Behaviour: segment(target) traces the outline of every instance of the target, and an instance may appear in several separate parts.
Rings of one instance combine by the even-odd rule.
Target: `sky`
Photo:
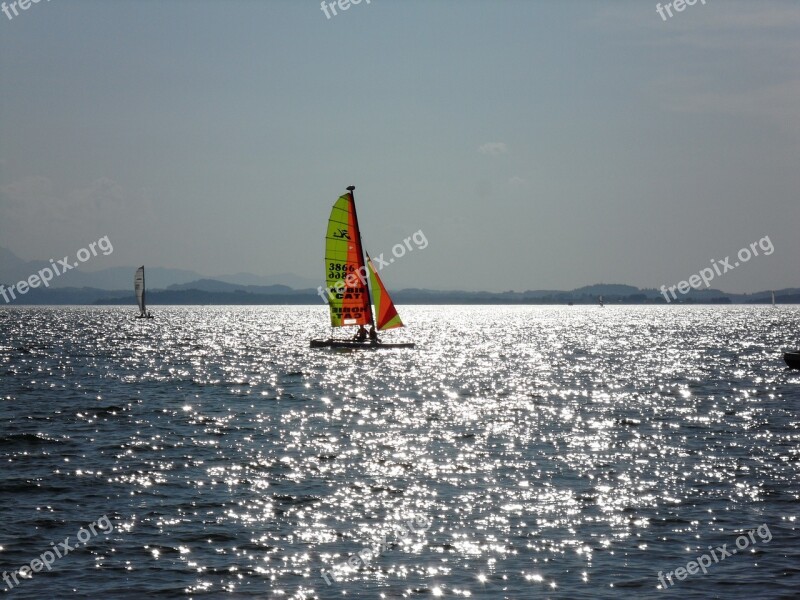
[[[60,258],[108,235],[115,251],[85,263],[89,270],[139,264],[195,270],[207,276],[247,271],[262,275],[290,272],[324,281],[323,248],[329,208],[348,185],[354,185],[364,245],[371,255],[390,254],[394,245],[421,230],[427,241],[381,271],[386,287],[479,290],[571,289],[594,283],[624,283],[647,288],[672,285],[768,236],[774,250],[717,277],[712,286],[731,292],[800,287],[800,2],[706,0],[663,19],[652,1],[366,0],[327,17],[317,0],[43,0],[9,19],[0,12],[0,244],[26,260]]]

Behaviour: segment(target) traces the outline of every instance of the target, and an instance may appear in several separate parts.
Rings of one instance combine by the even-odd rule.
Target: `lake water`
[[[800,372],[786,369],[779,351],[800,346],[800,307],[650,307],[400,306],[407,327],[384,338],[416,341],[417,350],[348,351],[310,350],[308,339],[329,336],[325,306],[302,307],[152,307],[155,320],[135,320],[135,308],[77,307],[4,308],[0,312],[0,570],[7,579],[0,587],[8,598],[727,598],[793,598],[800,588]],[[23,578],[16,571],[43,556],[49,566]]]

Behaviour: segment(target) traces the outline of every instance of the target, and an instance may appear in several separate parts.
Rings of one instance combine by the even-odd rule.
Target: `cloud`
[[[800,5],[728,0],[723,4],[695,5],[692,10],[676,13],[665,22],[660,18],[653,5],[643,4],[632,9],[632,4],[606,3],[586,25],[607,31],[609,35],[619,37],[627,45],[637,45],[649,48],[668,48],[673,52],[677,49],[685,52],[718,51],[726,62],[747,59],[755,53],[772,52],[775,59],[795,61],[793,57],[800,56],[800,41],[796,33],[800,20]]]
[[[44,176],[31,176],[0,186],[0,238],[2,245],[25,257],[40,258],[70,251],[104,235],[109,235],[116,239],[117,232],[122,231],[126,234],[144,227],[151,227],[155,220],[152,200],[145,190],[131,192],[105,176],[89,182],[85,187],[69,189]]]
[[[24,228],[44,212],[52,219],[63,222],[67,213],[67,206],[57,197],[52,180],[42,176],[31,176],[14,182],[0,186],[0,204],[4,215],[3,224],[10,229]]]
[[[495,156],[508,153],[508,149],[507,145],[503,142],[487,142],[480,146],[478,149],[479,152],[485,155]]]
[[[685,78],[671,78],[660,81],[653,86],[654,96],[660,102],[662,109],[680,113],[709,114],[724,114],[746,118],[767,119],[778,125],[800,131],[800,80],[782,82],[777,84],[760,86],[745,90],[728,90],[712,89],[707,83]]]
[[[593,17],[594,24],[629,47],[642,47],[670,58],[668,62],[681,65],[679,69],[659,69],[642,79],[641,88],[647,102],[673,113],[734,116],[744,119],[765,121],[800,132],[800,38],[796,35],[800,21],[800,3],[729,0],[723,3],[697,4],[665,21],[658,16],[654,5],[606,4]]]
[[[759,31],[792,30],[800,23],[800,6],[790,3],[776,3],[768,4],[761,2],[727,0],[724,4],[696,4],[692,9],[676,13],[665,21],[656,10],[655,5],[605,4],[588,21],[589,25],[622,30],[640,29],[644,27],[657,31],[664,36],[674,35],[691,30],[707,34],[716,31],[728,32],[741,31],[752,32]]]

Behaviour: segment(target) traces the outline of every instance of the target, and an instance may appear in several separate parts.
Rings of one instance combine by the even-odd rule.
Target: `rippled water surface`
[[[406,307],[401,311],[409,328],[385,336],[418,342],[415,350],[350,351],[310,350],[308,339],[328,335],[324,306],[314,307],[154,307],[155,321],[135,320],[129,308],[18,308],[0,310],[0,571],[15,572],[68,537],[72,546],[83,526],[86,541],[44,570],[0,585],[8,598],[273,598],[619,598],[793,598],[800,587],[800,537],[797,520],[800,490],[800,371],[786,370],[779,351],[800,345],[800,307]],[[706,568],[658,589],[660,577],[719,547],[736,548],[743,535],[746,546]]]

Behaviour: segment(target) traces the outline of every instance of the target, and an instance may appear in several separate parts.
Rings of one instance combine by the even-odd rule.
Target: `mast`
[[[146,295],[145,277],[145,273],[144,266],[142,266],[142,310],[141,308],[142,315],[146,315],[146,300],[145,293]]]
[[[355,186],[351,185],[346,188],[349,193],[352,210],[354,224],[358,233],[356,241],[356,248],[359,265],[358,273],[359,277],[364,276],[364,286],[366,290],[368,302],[369,322],[372,327],[375,326],[372,308],[372,302],[369,285],[366,279],[367,275],[367,271],[364,259],[364,255],[360,228],[358,221],[354,195]]]

